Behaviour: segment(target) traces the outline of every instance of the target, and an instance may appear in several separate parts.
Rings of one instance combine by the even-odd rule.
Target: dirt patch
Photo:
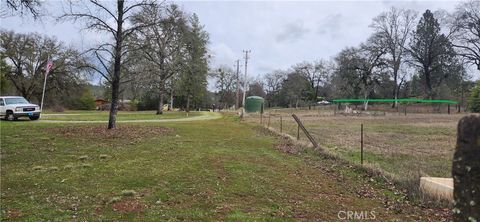
[[[24,215],[23,214],[20,210],[16,209],[7,209],[6,212],[6,218],[9,219],[15,219],[20,217]]]
[[[105,139],[106,140],[113,139],[130,140],[128,141],[136,140],[147,137],[165,135],[173,131],[173,129],[164,127],[154,126],[128,126],[130,125],[119,126],[115,129],[108,129],[104,125],[100,126],[73,126],[58,128],[51,128],[46,130],[54,134],[69,138],[82,138],[88,140],[94,139],[99,140]]]
[[[291,142],[292,141],[286,140],[284,140],[280,143],[275,145],[275,148],[280,151],[286,153],[293,154],[297,154],[301,151],[299,146],[296,145]]]
[[[142,204],[139,200],[130,198],[125,198],[117,202],[115,202],[112,206],[113,210],[119,212],[126,212],[124,213],[133,212],[142,212],[146,207],[146,205]]]

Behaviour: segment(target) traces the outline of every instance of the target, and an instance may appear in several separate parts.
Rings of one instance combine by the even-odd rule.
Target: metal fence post
[[[301,139],[300,138],[300,125],[301,124],[297,123],[297,140]]]
[[[281,115],[280,117],[280,131],[282,134],[283,130],[283,119]]]
[[[362,166],[363,164],[363,147],[364,143],[363,136],[363,122],[361,125],[361,154],[360,156]]]

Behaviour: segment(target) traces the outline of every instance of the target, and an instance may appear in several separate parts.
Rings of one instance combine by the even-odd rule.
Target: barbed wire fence
[[[460,115],[424,114],[414,114],[405,116],[404,113],[387,113],[379,116],[377,112],[371,115],[355,115],[349,116],[336,114],[333,107],[319,109],[288,109],[268,110],[263,114],[249,114],[245,121],[260,124],[282,134],[287,134],[292,138],[303,143],[318,143],[319,147],[351,162],[361,164],[377,169],[401,180],[409,180],[413,177],[417,178],[421,175],[445,177],[450,176],[451,160],[455,146],[455,127]],[[299,126],[292,114],[296,115],[301,122],[303,126]],[[311,139],[305,133],[301,128],[305,128]]]

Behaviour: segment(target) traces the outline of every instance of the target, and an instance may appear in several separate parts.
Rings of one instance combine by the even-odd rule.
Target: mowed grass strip
[[[67,111],[65,112],[56,113],[54,112],[47,112],[43,114],[41,120],[46,120],[69,121],[104,121],[108,120],[109,111]],[[163,115],[156,115],[156,111],[119,111],[116,119],[120,121],[125,120],[144,120],[167,119],[176,119],[199,116],[205,114],[201,112],[192,112],[188,113],[188,117],[186,112],[165,111]]]
[[[230,117],[215,120],[183,123],[152,123],[118,124],[118,129],[112,132],[104,130],[105,124],[34,124],[25,121],[0,123],[1,135],[1,219],[27,221],[56,220],[60,221],[83,220],[151,221],[172,220],[202,221],[223,220],[237,221],[320,220],[338,220],[338,211],[375,211],[376,219],[387,220],[397,218],[403,220],[420,220],[428,215],[427,211],[397,203],[398,196],[393,190],[374,179],[366,178],[365,172],[357,171],[329,159],[325,159],[308,151],[292,154],[284,153],[276,149],[279,139],[263,133],[248,124],[243,124]]]

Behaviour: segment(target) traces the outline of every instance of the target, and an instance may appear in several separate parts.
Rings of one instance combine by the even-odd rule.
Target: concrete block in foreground
[[[453,201],[453,178],[428,177],[421,177],[420,180],[420,187],[421,191],[430,195],[431,196],[436,197],[440,199],[445,199],[451,201]]]

